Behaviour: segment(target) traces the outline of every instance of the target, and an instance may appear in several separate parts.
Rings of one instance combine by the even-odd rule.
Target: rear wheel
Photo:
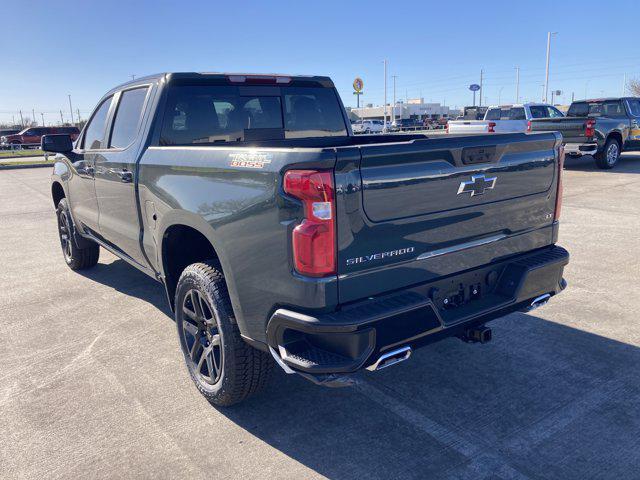
[[[242,339],[232,311],[225,281],[221,272],[214,263],[196,263],[187,267],[183,272],[178,282],[175,300],[175,318],[180,344],[189,373],[197,388],[210,403],[219,406],[229,406],[239,402],[261,391],[267,384],[273,368],[273,360],[269,354],[253,348]]]
[[[613,168],[618,161],[620,156],[621,150],[619,142],[614,138],[609,138],[601,152],[596,153],[595,158],[597,167],[601,169],[609,169]]]
[[[80,270],[89,268],[95,266],[98,262],[100,250],[99,245],[92,241],[87,239],[82,239],[82,248],[79,247],[79,243],[73,225],[66,198],[59,200],[58,206],[56,211],[58,223],[58,231],[62,250],[65,261],[72,270]]]

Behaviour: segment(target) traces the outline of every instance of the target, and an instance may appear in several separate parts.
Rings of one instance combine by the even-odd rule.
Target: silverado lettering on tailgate
[[[415,248],[413,247],[408,247],[400,249],[372,254],[348,259],[346,260],[346,264],[350,266],[353,265],[364,263],[372,261],[381,260],[392,257],[403,255],[414,252]]]

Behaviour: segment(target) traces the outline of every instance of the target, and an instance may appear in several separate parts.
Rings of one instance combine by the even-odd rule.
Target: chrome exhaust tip
[[[535,298],[531,303],[527,311],[531,311],[543,306],[548,303],[549,299],[551,298],[551,294],[545,294]]]
[[[367,367],[366,366],[367,370],[372,371],[376,371],[404,361],[408,359],[412,355],[412,350],[410,346],[405,346],[381,355],[375,363]]]

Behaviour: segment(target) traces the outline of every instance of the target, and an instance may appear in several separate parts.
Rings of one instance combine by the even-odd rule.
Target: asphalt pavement
[[[99,265],[83,273],[72,272],[63,262],[50,193],[49,168],[0,171],[0,477],[4,479],[79,478],[309,478],[358,479],[396,478],[489,479],[636,479],[640,477],[640,321],[640,295],[640,156],[624,155],[614,171],[597,170],[590,159],[567,161],[560,244],[571,252],[571,261],[565,272],[569,287],[546,306],[529,314],[514,314],[492,323],[494,339],[489,345],[468,345],[452,338],[415,352],[409,361],[376,373],[363,374],[358,387],[328,390],[279,371],[266,393],[231,409],[217,409],[208,404],[192,384],[182,360],[175,329],[160,285],[103,250]]]

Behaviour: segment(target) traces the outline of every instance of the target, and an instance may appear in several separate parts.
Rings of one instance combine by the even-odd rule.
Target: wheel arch
[[[66,193],[63,186],[61,182],[57,180],[54,180],[51,185],[51,191],[54,208],[57,208],[59,203],[61,199],[66,198]]]
[[[233,311],[241,331],[243,331],[243,323],[239,317],[240,311],[232,269],[228,265],[224,249],[216,235],[215,231],[202,217],[185,212],[174,211],[167,215],[158,235],[159,243],[158,256],[159,268],[172,312],[175,308],[175,293],[178,280],[185,267],[193,263],[212,260],[218,264],[224,277],[230,297]]]
[[[619,145],[620,151],[621,153],[623,148],[624,144],[622,133],[616,130],[609,133],[605,140],[605,145],[608,140],[614,138],[612,139],[616,139]]]

